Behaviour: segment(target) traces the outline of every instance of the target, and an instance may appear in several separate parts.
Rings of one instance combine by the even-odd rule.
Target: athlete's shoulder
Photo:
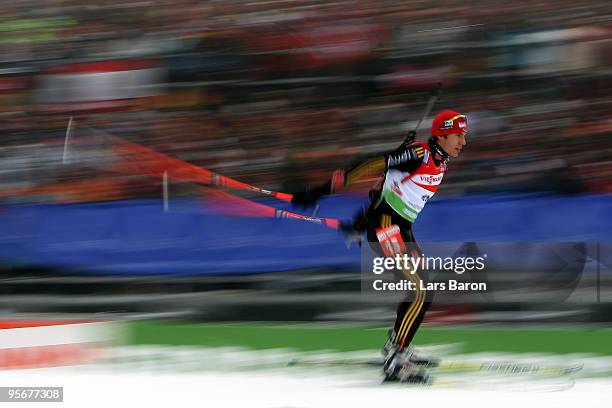
[[[431,148],[428,142],[422,141],[417,141],[419,142],[414,142],[408,146],[408,147],[412,149],[416,152],[418,153],[419,158],[423,158],[426,152],[430,152]]]
[[[430,150],[430,147],[428,142],[426,141],[416,141],[409,145],[411,147],[419,147],[424,149],[425,150]]]
[[[423,158],[428,150],[426,144],[424,145],[420,142],[414,142],[408,145],[403,145],[399,148],[387,156],[387,163],[388,167],[391,167],[401,165],[405,163],[412,162],[412,163],[421,162]]]

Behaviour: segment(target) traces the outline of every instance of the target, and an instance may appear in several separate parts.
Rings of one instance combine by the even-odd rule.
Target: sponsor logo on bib
[[[435,184],[439,184],[442,178],[442,175],[437,176],[431,175],[422,175],[420,176],[421,182],[426,183],[431,185]]]

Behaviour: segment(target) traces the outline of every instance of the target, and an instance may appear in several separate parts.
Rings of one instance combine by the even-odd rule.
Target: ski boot
[[[410,361],[410,357],[412,352],[409,348],[399,349],[394,346],[389,349],[385,357],[383,368],[384,376],[383,382],[397,382],[417,384],[430,384],[430,378],[425,368],[418,366]]]
[[[437,367],[440,363],[440,359],[435,357],[426,355],[421,353],[415,348],[410,345],[406,348],[409,362],[415,365],[428,368],[432,368]],[[397,347],[394,341],[395,338],[394,333],[390,333],[390,336],[386,343],[384,347],[383,353],[386,357],[388,355],[392,349]]]
[[[440,363],[440,359],[439,358],[422,354],[415,348],[409,346],[410,349],[412,349],[412,353],[410,355],[409,361],[414,364],[418,366],[429,368],[433,368],[437,367]]]

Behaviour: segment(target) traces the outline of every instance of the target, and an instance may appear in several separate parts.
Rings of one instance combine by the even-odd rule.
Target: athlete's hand
[[[299,206],[303,208],[307,208],[315,205],[318,200],[321,196],[317,192],[310,189],[306,189],[306,190],[298,192],[293,194],[293,197],[291,201],[292,204]]]
[[[360,247],[362,246],[363,236],[363,231],[359,231],[356,227],[353,220],[344,220],[340,222],[338,231],[345,236],[345,241],[347,248],[350,248],[353,243],[355,243]]]
[[[403,142],[401,146],[407,146],[413,143],[415,143],[414,142],[416,138],[416,131],[412,130],[410,131],[409,131]]]
[[[345,183],[345,174],[344,170],[335,170],[332,175],[331,179],[319,186],[307,189],[293,194],[292,203],[305,208],[312,206],[323,196],[335,193],[335,192],[343,187]]]

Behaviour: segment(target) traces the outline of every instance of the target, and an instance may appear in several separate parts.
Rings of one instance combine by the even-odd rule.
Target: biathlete
[[[343,187],[350,185],[365,177],[375,175],[384,176],[378,188],[370,192],[370,204],[367,210],[363,211],[352,221],[341,223],[340,230],[350,234],[367,234],[368,241],[375,251],[386,256],[405,254],[416,257],[422,254],[413,234],[412,226],[425,205],[438,189],[446,172],[449,158],[457,158],[465,146],[468,127],[466,115],[450,110],[443,110],[433,120],[429,141],[404,143],[395,151],[374,157],[348,170],[337,170],[328,182],[316,188],[294,194],[292,203],[303,206],[312,205],[322,196],[334,193]],[[384,348],[384,371],[385,381],[415,382],[429,382],[425,367],[435,365],[437,360],[415,355],[411,342],[433,300],[433,292],[421,289],[418,281],[427,281],[427,277],[417,270],[397,271],[405,278],[415,282],[416,291],[399,304],[394,327]]]

